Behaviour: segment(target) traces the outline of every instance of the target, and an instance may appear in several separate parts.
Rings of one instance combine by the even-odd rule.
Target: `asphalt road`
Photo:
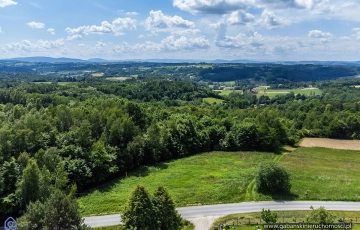
[[[196,206],[177,208],[178,212],[182,215],[182,217],[194,223],[197,229],[202,230],[208,229],[208,228],[217,217],[224,216],[229,214],[253,212],[259,212],[263,209],[269,209],[273,211],[278,210],[309,210],[312,205],[315,209],[323,205],[328,210],[360,211],[360,202],[338,202],[316,201],[267,201],[265,202],[248,202],[232,204],[207,205],[203,206]],[[84,222],[92,227],[107,226],[117,225],[121,223],[120,215],[109,215],[105,216],[86,217]]]

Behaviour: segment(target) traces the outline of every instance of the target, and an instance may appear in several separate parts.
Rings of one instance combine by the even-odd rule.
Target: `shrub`
[[[285,168],[280,165],[276,162],[267,162],[262,164],[261,164],[258,170],[256,177],[256,182],[257,190],[262,193],[268,194],[283,193],[289,193],[291,188],[290,177],[289,173],[287,172]]]

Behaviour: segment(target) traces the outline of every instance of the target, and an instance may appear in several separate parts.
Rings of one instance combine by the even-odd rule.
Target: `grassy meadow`
[[[210,97],[208,98],[203,98],[203,101],[208,103],[211,104],[215,104],[213,103],[219,104],[223,103],[223,100],[215,98]]]
[[[360,182],[359,178],[360,174],[360,151],[352,150],[340,150],[314,147],[312,148],[298,148],[289,154],[286,154],[280,161],[291,174],[292,187],[291,191],[298,196],[298,200],[331,200],[354,201],[360,201]]]
[[[92,190],[78,199],[82,216],[109,214],[121,212],[129,196],[137,184],[144,184],[150,194],[159,186],[166,186],[172,196],[177,207],[223,203],[232,203],[246,201],[257,201],[278,199],[295,200],[327,200],[360,201],[360,182],[359,178],[360,172],[360,151],[352,150],[339,150],[315,147],[301,147],[294,149],[284,149],[283,155],[276,155],[271,153],[249,152],[218,152],[204,153],[186,158],[141,168],[124,177],[115,179]],[[259,163],[273,160],[278,161],[290,172],[292,185],[291,194],[279,196],[270,196],[257,193],[254,179],[257,167]]]
[[[227,96],[231,94],[234,90],[225,89],[227,90],[223,90],[218,94],[222,96]]]
[[[276,155],[271,153],[249,152],[213,152],[206,153],[148,167],[143,167],[131,173],[125,178],[119,178],[98,187],[92,190],[86,195],[79,198],[80,209],[83,216],[97,215],[115,213],[121,212],[131,193],[137,184],[143,184],[147,189],[152,194],[158,186],[166,186],[172,196],[177,207],[182,206],[205,204],[228,203],[239,202],[245,200],[247,186],[253,179],[259,163],[266,161],[273,160]]]
[[[124,81],[128,79],[131,79],[131,77],[110,77],[106,78],[106,80],[115,81]]]
[[[302,94],[308,96],[311,94],[309,93],[315,92],[315,95],[321,95],[322,93],[323,92],[319,89],[315,88],[311,88],[307,89],[308,88],[302,89],[265,89],[263,86],[258,92],[258,94],[256,95],[260,96],[265,95],[270,97],[271,98],[275,97],[277,95],[283,95],[287,94],[291,92],[294,92],[295,96],[297,94]]]

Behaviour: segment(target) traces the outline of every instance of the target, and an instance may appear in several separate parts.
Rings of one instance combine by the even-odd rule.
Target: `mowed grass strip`
[[[297,195],[297,200],[325,200],[360,201],[360,176],[360,151],[352,150],[342,150],[322,148],[317,147],[309,148],[302,147],[296,149],[291,153],[283,156],[280,162],[291,174],[292,187],[291,192]]]
[[[177,207],[203,204],[230,203],[244,201],[247,187],[254,177],[258,166],[261,162],[273,160],[275,155],[271,153],[249,152],[211,152],[169,162],[147,167],[143,167],[129,174],[127,178],[119,178],[90,191],[88,195],[83,196],[78,199],[81,211],[83,216],[98,215],[114,213],[120,213],[127,201],[131,193],[137,184],[145,185],[151,195],[158,186],[166,186],[172,196]]]

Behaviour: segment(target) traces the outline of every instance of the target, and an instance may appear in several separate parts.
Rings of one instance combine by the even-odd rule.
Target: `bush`
[[[275,162],[268,162],[261,164],[258,170],[258,172],[256,176],[256,184],[258,192],[268,194],[285,193],[289,193],[291,188],[290,177],[289,173],[288,173],[284,167]]]

